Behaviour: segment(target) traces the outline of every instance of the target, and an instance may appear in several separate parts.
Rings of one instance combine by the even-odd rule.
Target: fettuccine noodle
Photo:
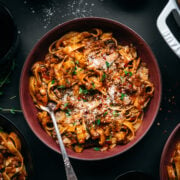
[[[167,165],[167,169],[169,180],[180,180],[180,143],[179,141],[176,145],[171,157],[169,164]]]
[[[27,176],[27,174],[24,163],[23,157],[21,153],[21,143],[19,137],[13,132],[9,133],[9,134],[5,132],[0,132],[0,179],[5,180],[25,180]]]
[[[95,28],[89,31],[79,32],[70,32],[61,37],[49,46],[49,51],[44,59],[37,60],[32,67],[32,74],[29,80],[29,91],[36,106],[42,105],[46,106],[50,102],[56,103],[56,117],[59,129],[62,135],[63,141],[66,146],[73,149],[77,152],[81,152],[84,148],[93,147],[97,150],[104,151],[108,149],[113,148],[118,144],[125,144],[134,139],[136,132],[141,125],[143,119],[144,109],[147,105],[153,95],[154,87],[149,78],[149,70],[137,54],[136,48],[131,44],[124,46],[119,44],[113,36],[111,32],[104,32],[100,29]],[[48,113],[39,109],[38,118],[42,126],[49,135],[56,139],[56,134],[50,117]]]

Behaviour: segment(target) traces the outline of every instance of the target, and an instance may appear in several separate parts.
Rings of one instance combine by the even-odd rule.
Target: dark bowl
[[[175,149],[176,144],[179,140],[180,142],[180,123],[179,123],[172,132],[168,138],[164,147],[163,150],[161,157],[160,166],[160,179],[163,180],[168,180],[167,165],[169,164],[172,154]]]
[[[33,177],[33,165],[30,150],[29,152],[29,148],[27,144],[23,135],[22,134],[14,124],[4,116],[0,114],[0,126],[3,130],[4,131],[8,133],[13,132],[15,132],[18,136],[20,139],[22,148],[21,146],[21,152],[24,159],[25,166],[28,174],[28,176],[27,180],[31,180]]]
[[[0,48],[0,65],[4,65],[8,63],[12,60],[12,59],[15,54],[18,44],[18,37],[17,28],[15,24],[14,19],[9,9],[4,4],[0,2],[0,22],[1,26],[0,31],[0,37],[1,41]]]
[[[154,180],[154,178],[148,174],[141,171],[135,171],[131,170],[133,171],[129,171],[122,174],[116,177],[115,180]]]
[[[146,62],[148,67],[150,71],[150,79],[153,83],[155,87],[155,91],[154,95],[149,104],[146,110],[143,122],[141,126],[137,132],[134,140],[125,145],[117,147],[105,152],[94,151],[93,149],[86,149],[81,153],[77,153],[72,150],[68,149],[67,150],[69,157],[77,159],[86,160],[99,160],[109,158],[120,154],[126,151],[135,145],[147,132],[153,123],[158,111],[160,103],[161,97],[161,78],[159,68],[156,60],[151,50],[145,41],[138,35],[132,30],[126,26],[118,22],[108,19],[93,17],[89,18],[82,18],[73,20],[59,25],[51,30],[46,34],[42,38],[35,46],[30,53],[27,58],[24,65],[21,76],[20,85],[20,97],[21,105],[25,118],[32,130],[39,139],[45,144],[49,147],[57,152],[60,152],[59,147],[51,137],[47,135],[41,126],[37,118],[37,110],[33,102],[29,92],[28,85],[30,73],[31,68],[34,62],[40,59],[43,59],[45,55],[48,51],[48,46],[54,41],[64,34],[70,31],[75,30],[80,31],[87,30],[94,27],[100,28],[106,31],[111,31],[114,35],[121,43],[126,44],[133,43],[137,47],[138,53],[142,60],[142,61]]]

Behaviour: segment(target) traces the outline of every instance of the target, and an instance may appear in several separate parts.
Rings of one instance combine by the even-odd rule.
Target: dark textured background
[[[163,92],[161,106],[160,110],[154,123],[147,135],[134,147],[130,150],[122,155],[108,160],[96,162],[87,162],[71,160],[78,177],[81,180],[99,179],[108,180],[113,180],[119,174],[131,170],[139,170],[151,174],[154,178],[159,179],[159,172],[160,158],[163,147],[169,135],[176,125],[180,120],[180,71],[180,59],[177,58],[163,40],[158,31],[156,25],[156,20],[159,14],[167,2],[167,0],[91,0],[29,0],[0,0],[5,3],[12,13],[15,21],[17,25],[20,38],[20,42],[16,58],[16,66],[11,78],[11,82],[5,86],[3,90],[4,94],[0,98],[0,107],[13,108],[20,109],[19,94],[19,82],[21,70],[24,62],[28,54],[37,41],[47,32],[56,25],[71,19],[79,17],[94,16],[104,17],[113,19],[125,24],[134,30],[145,39],[153,51],[159,64],[162,76],[163,88]],[[65,179],[65,173],[63,163],[60,155],[51,150],[47,147],[38,139],[37,139],[28,126],[22,114],[17,112],[15,115],[8,113],[2,113],[16,124],[23,133],[30,147],[33,159],[35,171],[35,179],[41,179],[45,180],[52,179]],[[180,41],[180,31],[171,14],[167,22]],[[16,96],[15,98],[11,99],[12,96]]]

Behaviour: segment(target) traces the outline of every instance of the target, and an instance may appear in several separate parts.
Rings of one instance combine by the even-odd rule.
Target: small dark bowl
[[[127,172],[126,172],[116,177],[115,180],[154,180],[153,177],[148,174],[145,173],[140,171],[129,171]]]
[[[109,19],[93,17],[88,18],[82,18],[73,20],[62,24],[49,31],[35,46],[30,53],[27,58],[22,71],[20,83],[20,100],[22,109],[25,117],[31,129],[42,142],[55,151],[60,153],[59,147],[53,139],[44,131],[39,122],[37,118],[37,110],[33,102],[29,92],[29,81],[30,71],[32,66],[34,62],[40,59],[42,60],[47,52],[50,44],[66,33],[74,30],[78,31],[82,31],[90,29],[95,27],[103,29],[104,31],[108,31],[113,32],[113,34],[118,40],[122,44],[128,44],[132,43],[136,46],[138,53],[144,63],[145,61],[150,71],[150,79],[153,83],[155,87],[155,93],[148,106],[145,113],[143,122],[141,126],[137,132],[134,140],[125,145],[119,146],[105,152],[94,151],[93,148],[89,149],[85,149],[82,153],[77,153],[72,150],[68,149],[67,150],[69,157],[82,160],[97,160],[106,159],[120,154],[126,151],[135,145],[138,141],[142,139],[149,129],[153,123],[158,111],[160,103],[161,97],[161,78],[159,68],[156,60],[152,52],[146,42],[138,35],[132,30],[126,26],[118,22]]]
[[[8,71],[7,67],[11,66],[11,63],[17,49],[19,40],[17,30],[17,28],[14,22],[14,19],[9,9],[4,4],[0,2],[0,37],[1,41],[0,46],[0,69],[1,71],[5,69]]]
[[[25,139],[22,134],[14,124],[4,116],[0,114],[0,126],[3,130],[4,131],[8,133],[13,132],[15,132],[18,136],[20,139],[22,148],[21,149],[22,156],[23,156],[26,169],[27,173],[28,173],[28,177],[27,180],[29,180],[33,179],[33,165],[30,150],[29,152],[29,148],[25,140]]]
[[[160,179],[163,180],[168,180],[167,165],[169,164],[172,154],[175,149],[176,143],[179,142],[180,142],[180,123],[179,123],[172,132],[168,138],[164,147],[163,150],[161,157],[160,166]]]

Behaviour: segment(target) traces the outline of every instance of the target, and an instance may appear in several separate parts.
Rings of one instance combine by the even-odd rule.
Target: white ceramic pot
[[[169,46],[180,59],[180,43],[173,34],[167,25],[166,20],[170,13],[173,12],[174,17],[180,27],[180,4],[178,7],[178,1],[180,0],[169,0],[165,7],[160,14],[157,20],[157,26],[162,36]]]

